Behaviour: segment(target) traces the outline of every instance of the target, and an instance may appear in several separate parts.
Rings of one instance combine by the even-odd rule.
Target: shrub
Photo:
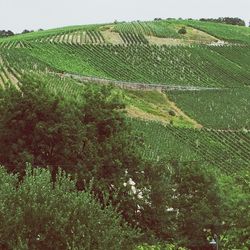
[[[169,110],[169,115],[174,116],[176,116],[176,114],[174,110]]]
[[[103,209],[99,203],[94,199],[89,192],[78,192],[75,188],[75,182],[70,179],[63,171],[59,171],[54,185],[51,180],[51,175],[49,171],[45,169],[35,169],[27,168],[25,178],[19,183],[17,175],[8,174],[4,168],[0,166],[0,249],[101,249],[129,249],[133,248],[135,240],[139,234],[136,231],[124,224],[119,215],[110,207]]]
[[[178,32],[179,34],[184,35],[188,32],[187,31],[185,27],[182,27]]]

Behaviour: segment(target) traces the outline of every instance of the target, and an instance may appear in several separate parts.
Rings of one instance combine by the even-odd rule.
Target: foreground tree
[[[143,174],[142,170],[143,162],[137,152],[137,140],[130,129],[123,112],[124,106],[118,92],[111,87],[101,87],[90,86],[84,88],[77,102],[60,94],[49,91],[43,84],[31,82],[27,78],[19,91],[11,88],[1,92],[0,103],[0,163],[10,171],[24,175],[24,167],[27,161],[34,166],[47,167],[51,169],[54,179],[59,167],[76,177],[78,190],[82,190],[91,187],[96,197],[105,205],[111,204],[117,207],[127,221],[135,226],[138,207],[138,203],[143,203],[137,196],[137,192],[131,192],[131,185],[123,185],[132,180],[137,183],[137,188],[143,187]]]
[[[234,175],[230,176],[224,176],[220,178],[220,185],[223,192],[223,219],[222,232],[220,236],[220,245],[225,249],[241,249],[245,250],[250,249],[250,223],[249,225],[250,217],[250,176],[249,171],[245,170],[246,171],[241,171]]]
[[[23,173],[26,161],[36,166],[51,166],[55,167],[61,165],[73,165],[77,164],[79,151],[81,147],[83,134],[85,130],[81,128],[80,120],[75,118],[79,115],[77,109],[64,102],[62,97],[53,95],[37,84],[26,83],[21,87],[21,91],[11,88],[1,93],[0,106],[0,163],[4,164],[10,171]]]
[[[89,191],[79,192],[76,189],[76,183],[62,171],[58,172],[54,184],[52,181],[50,171],[43,169],[31,169],[31,167],[26,169],[26,174],[22,182],[18,182],[18,176],[9,175],[4,168],[0,166],[0,218],[1,222],[0,227],[0,249],[38,249],[36,250],[53,249],[63,250],[70,249],[132,249],[136,244],[139,233],[127,225],[111,206],[104,208],[92,196]]]
[[[143,222],[145,226],[154,231],[157,237],[165,241],[172,241],[191,249],[209,249],[209,243],[208,238],[215,233],[219,234],[221,221],[222,199],[219,185],[214,172],[214,168],[198,164],[185,164],[174,162],[168,166],[163,162],[155,166],[148,172],[149,180],[152,184],[150,193],[151,201],[147,211],[143,215]]]
[[[172,199],[172,206],[177,212],[176,216],[177,228],[177,236],[181,242],[182,240],[186,246],[192,249],[206,249],[208,246],[208,237],[218,232],[221,221],[221,213],[220,215],[222,204],[221,193],[219,187],[218,182],[215,176],[214,169],[206,165],[191,164],[183,166],[181,165],[175,167],[172,180],[174,184],[174,199]]]

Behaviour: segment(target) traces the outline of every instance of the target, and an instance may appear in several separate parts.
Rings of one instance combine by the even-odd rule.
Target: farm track
[[[82,83],[89,83],[89,82],[97,84],[104,85],[113,84],[120,87],[124,89],[131,89],[138,90],[151,91],[155,90],[160,91],[181,90],[186,91],[194,91],[215,90],[221,90],[225,88],[210,88],[206,87],[190,86],[170,85],[162,84],[139,83],[133,82],[120,81],[95,77],[91,77],[78,75],[77,74],[63,73],[65,74],[60,74],[61,77],[68,77],[73,78],[73,79]]]

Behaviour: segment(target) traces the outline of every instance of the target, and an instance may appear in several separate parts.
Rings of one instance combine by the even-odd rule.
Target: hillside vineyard
[[[164,115],[169,112],[170,106],[163,104],[149,102],[147,95],[143,96],[138,99],[131,99],[128,109],[128,117],[132,118],[134,130],[143,133],[146,145],[142,150],[142,154],[156,160],[162,157],[167,148],[173,148],[167,158],[176,157],[181,161],[201,161],[214,164],[229,173],[249,167],[250,161],[250,41],[250,29],[222,24],[194,21],[161,20],[152,22],[119,23],[99,25],[77,26],[37,32],[0,39],[0,85],[3,90],[12,84],[18,89],[22,82],[24,76],[34,79],[49,79],[54,83],[47,87],[67,95],[76,95],[81,86],[75,76],[86,77],[85,82],[93,79],[98,84],[108,82],[123,86],[131,83],[136,92],[136,84],[147,84],[150,92],[150,85],[169,86],[162,93],[168,100],[176,105],[176,109],[182,111],[174,116]],[[183,26],[186,30],[185,35],[178,32]],[[187,122],[188,117],[194,122]],[[146,102],[150,109],[144,107]]]

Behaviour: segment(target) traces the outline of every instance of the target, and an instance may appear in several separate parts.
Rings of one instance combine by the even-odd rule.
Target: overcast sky
[[[41,28],[45,29],[82,24],[112,22],[115,20],[121,21],[144,20],[151,20],[157,17],[165,18],[172,17],[178,18],[179,17],[185,18],[218,17],[224,16],[239,17],[247,21],[250,21],[250,0],[161,0],[0,0],[0,29],[9,29],[16,32],[20,32],[25,29],[37,29]]]

